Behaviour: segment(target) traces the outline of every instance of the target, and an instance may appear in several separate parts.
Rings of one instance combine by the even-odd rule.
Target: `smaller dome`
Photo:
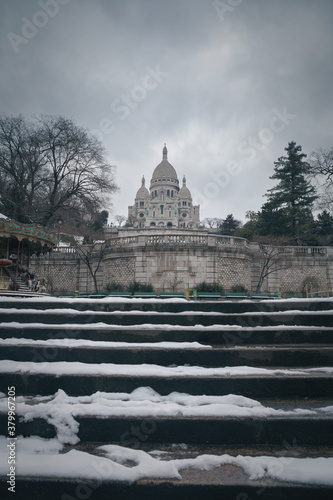
[[[145,180],[144,175],[142,179],[142,184],[141,186],[137,192],[136,197],[136,199],[144,199],[149,198],[149,192],[147,188],[145,186]]]
[[[192,199],[191,194],[189,190],[186,185],[186,179],[184,175],[183,180],[183,185],[179,192],[179,198],[186,199]]]

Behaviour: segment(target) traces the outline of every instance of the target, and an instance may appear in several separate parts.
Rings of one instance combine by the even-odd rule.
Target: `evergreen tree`
[[[333,235],[333,217],[328,211],[324,210],[323,211],[323,212],[318,214],[317,219],[314,223],[315,228],[315,232],[316,234],[325,236],[329,235]]]
[[[238,228],[241,226],[241,223],[238,219],[237,221],[232,214],[228,214],[226,218],[222,220],[222,222],[219,227],[220,232],[224,235],[226,235],[233,236]]]
[[[241,228],[236,231],[235,236],[244,238],[250,240],[248,241],[253,241],[254,237],[258,234],[258,226],[259,216],[260,212],[251,211],[247,211],[245,217],[248,220]]]
[[[257,234],[263,236],[283,236],[289,234],[289,220],[287,212],[285,208],[276,208],[272,203],[268,202],[263,205],[261,210],[258,214],[257,230]]]
[[[270,178],[279,181],[277,185],[268,191],[267,197],[269,201],[264,206],[277,216],[277,220],[280,225],[283,220],[283,231],[279,234],[292,235],[297,238],[304,232],[310,228],[312,221],[312,206],[317,197],[315,192],[315,188],[307,181],[305,176],[309,173],[309,165],[305,160],[306,154],[302,153],[302,147],[291,141],[285,149],[288,155],[279,157],[274,164],[275,173]]]

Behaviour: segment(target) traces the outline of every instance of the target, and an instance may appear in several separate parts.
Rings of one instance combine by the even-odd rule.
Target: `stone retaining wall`
[[[126,231],[112,235],[106,242],[106,251],[97,277],[99,290],[104,291],[109,283],[116,283],[126,287],[132,282],[151,283],[156,291],[183,291],[187,288],[195,288],[200,282],[217,283],[226,291],[231,291],[234,286],[244,286],[247,290],[255,292],[266,257],[265,251],[255,243],[250,243],[243,239],[211,234],[207,232],[193,231],[182,232],[173,230],[153,232],[143,231]],[[329,289],[333,291],[333,247],[279,247],[270,261],[271,270],[264,281],[260,291],[281,292],[285,294],[299,294],[304,292],[306,285],[324,293]],[[51,255],[33,259],[31,270],[47,280],[50,292],[71,293],[77,290],[81,292],[95,292],[92,278],[87,267],[73,249],[64,249]],[[92,264],[92,268],[96,265],[98,257],[96,253],[96,262]]]

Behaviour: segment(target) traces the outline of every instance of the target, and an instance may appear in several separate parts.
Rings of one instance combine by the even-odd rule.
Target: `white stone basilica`
[[[199,206],[194,206],[190,192],[186,185],[186,180],[184,175],[183,180],[183,185],[179,189],[179,181],[175,169],[169,162],[167,158],[167,148],[164,144],[162,160],[156,167],[153,173],[150,185],[150,192],[145,186],[145,177],[142,178],[142,184],[136,195],[134,205],[128,207],[128,223],[137,228],[155,227],[153,226],[172,228],[189,228],[194,229],[199,227]]]

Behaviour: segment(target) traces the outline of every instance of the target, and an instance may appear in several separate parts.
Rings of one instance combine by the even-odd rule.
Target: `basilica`
[[[128,207],[128,224],[136,228],[145,228],[157,226],[167,228],[184,228],[195,229],[199,227],[199,206],[194,206],[190,192],[186,185],[186,179],[184,175],[181,189],[175,168],[168,162],[168,153],[166,145],[164,145],[162,156],[162,161],[155,167],[150,183],[150,189],[148,190],[145,185],[145,177],[142,178],[142,184],[136,195],[134,205]]]
[[[46,278],[56,293],[91,292],[98,285],[100,292],[111,286],[119,286],[126,290],[132,284],[150,284],[156,293],[183,293],[188,289],[197,289],[203,284],[221,288],[229,294],[242,289],[258,293],[259,282],[262,291],[288,296],[292,295],[303,296],[308,287],[322,294],[333,289],[333,247],[322,247],[282,246],[265,250],[261,244],[238,237],[223,235],[218,230],[200,226],[199,207],[194,204],[184,176],[180,187],[176,169],[168,162],[168,150],[164,144],[161,161],[154,169],[148,190],[143,177],[133,205],[129,207],[127,224],[122,227],[108,226],[104,231],[105,245],[95,248],[91,265],[96,272],[94,281],[86,263],[74,249],[64,250],[58,247],[50,254],[42,252],[30,262],[33,273]],[[268,264],[271,269],[262,282],[262,275]]]

